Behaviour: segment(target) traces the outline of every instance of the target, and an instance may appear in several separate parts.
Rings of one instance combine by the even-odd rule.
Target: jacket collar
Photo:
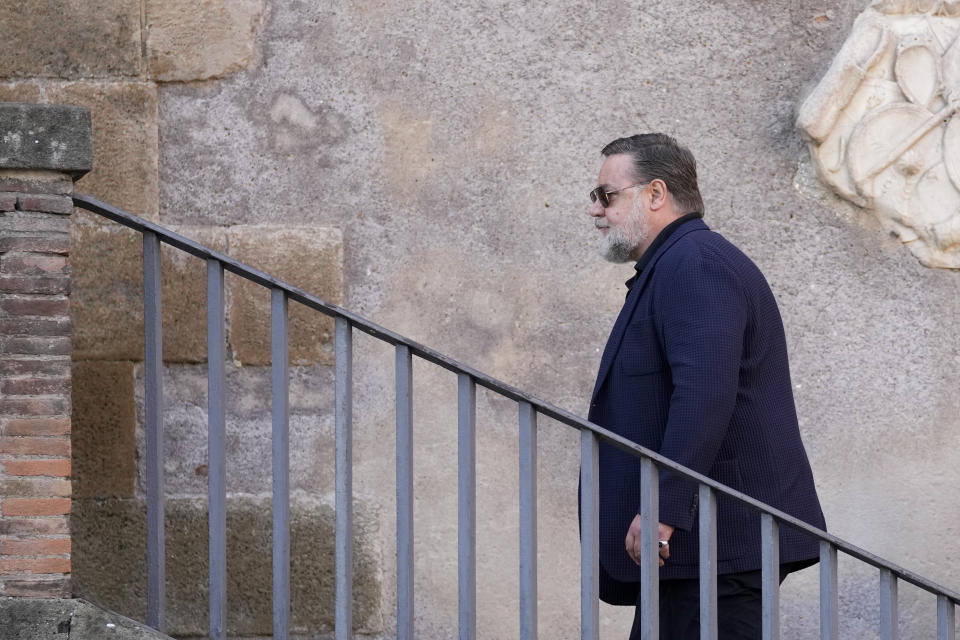
[[[656,251],[641,272],[629,291],[624,304],[609,337],[602,356],[600,366],[591,401],[595,399],[608,374],[625,332],[639,299],[648,282],[658,260],[681,238],[691,232],[710,229],[700,218],[694,218],[684,223],[674,231]]]

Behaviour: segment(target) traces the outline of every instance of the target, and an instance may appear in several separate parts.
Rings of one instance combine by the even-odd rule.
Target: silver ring
[[[659,540],[658,541],[658,548],[664,548],[668,546],[669,546],[669,542],[666,540],[661,540],[663,539]]]

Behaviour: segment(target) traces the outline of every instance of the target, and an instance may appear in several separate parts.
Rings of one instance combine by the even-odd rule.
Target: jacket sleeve
[[[705,475],[713,466],[733,413],[737,397],[744,336],[749,316],[749,303],[736,275],[718,256],[702,253],[686,257],[659,294],[657,317],[673,383],[667,420],[660,451],[664,456]],[[661,468],[659,492],[659,521],[687,531],[692,527],[697,508],[697,484]]]

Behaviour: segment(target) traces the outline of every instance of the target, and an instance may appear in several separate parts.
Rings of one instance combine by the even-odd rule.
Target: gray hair
[[[627,154],[632,157],[635,179],[641,182],[649,182],[656,179],[662,180],[666,185],[681,213],[704,212],[703,202],[698,186],[697,179],[696,162],[691,152],[670,136],[660,133],[647,133],[616,139],[604,147],[601,152],[604,157],[620,154]]]

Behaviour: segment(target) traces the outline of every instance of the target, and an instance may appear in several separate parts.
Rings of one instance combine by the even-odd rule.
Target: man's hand
[[[635,563],[641,565],[641,517],[638,513],[633,520],[626,535],[625,542],[626,550]],[[658,540],[669,541],[675,527],[662,523],[658,523]],[[659,565],[663,566],[665,558],[669,558],[669,546],[665,546],[659,549]]]

